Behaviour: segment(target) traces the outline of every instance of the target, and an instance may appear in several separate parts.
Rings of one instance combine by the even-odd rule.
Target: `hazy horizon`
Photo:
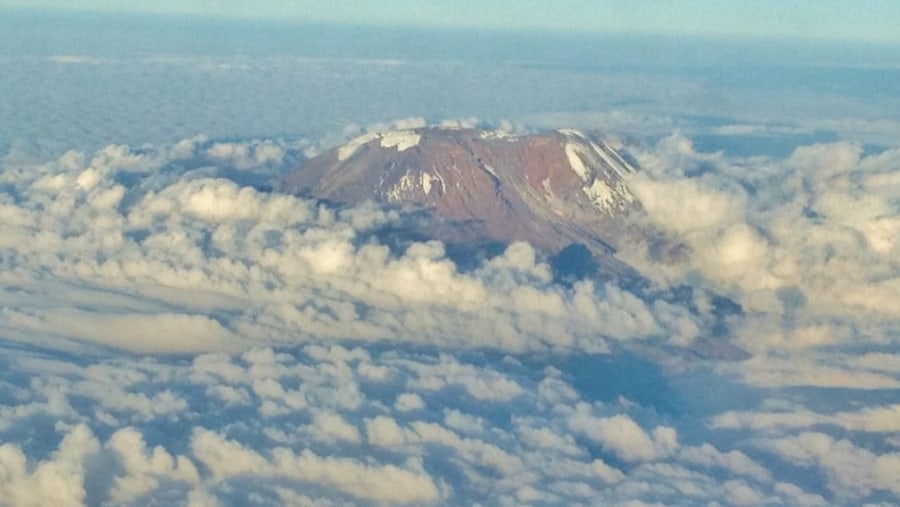
[[[386,0],[376,3],[353,0],[307,0],[301,3],[284,0],[270,0],[263,3],[244,0],[231,0],[211,5],[171,0],[157,1],[134,1],[125,6],[114,0],[89,0],[75,4],[58,0],[5,1],[0,7],[54,12],[194,16],[199,18],[291,22],[331,23],[374,26],[392,29],[408,27],[445,28],[475,28],[491,30],[525,30],[577,34],[615,34],[694,36],[784,38],[820,40],[900,43],[892,22],[900,15],[900,8],[893,2],[882,0],[817,2],[806,0],[788,3],[771,0],[763,0],[749,4],[744,2],[691,0],[662,3],[650,0],[496,0],[487,4],[473,0],[436,0],[426,3],[409,0]]]

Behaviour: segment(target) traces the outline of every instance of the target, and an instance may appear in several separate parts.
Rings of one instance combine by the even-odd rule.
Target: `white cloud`
[[[900,484],[896,480],[900,471],[900,454],[877,454],[857,446],[845,439],[838,440],[820,432],[805,432],[795,436],[778,439],[771,443],[771,449],[788,460],[804,466],[815,466],[826,475],[829,488],[838,496],[848,500],[867,496],[874,490],[886,490],[900,495]]]
[[[723,453],[708,443],[698,447],[682,447],[679,451],[679,456],[682,460],[692,463],[712,467],[721,467],[737,475],[750,477],[761,482],[768,482],[772,480],[770,472],[743,453],[735,450]]]
[[[847,430],[874,433],[893,433],[900,432],[900,404],[880,406],[870,406],[857,411],[841,411],[830,414],[824,414],[806,410],[801,410],[778,412],[741,412],[729,411],[715,416],[711,421],[714,426],[720,428],[780,429],[795,428],[807,428],[815,426],[833,425],[838,426]]]
[[[279,165],[284,161],[285,153],[285,147],[270,141],[249,144],[241,143],[228,143],[220,142],[212,144],[206,151],[207,155],[218,162],[230,164],[239,169],[248,169],[271,165]]]
[[[722,486],[725,496],[726,501],[733,505],[758,505],[766,499],[760,492],[745,482],[738,480],[731,480],[725,482]]]
[[[328,485],[360,499],[399,504],[431,502],[438,500],[440,493],[433,479],[423,471],[409,470],[392,465],[380,466],[369,466],[353,459],[322,457],[308,450],[297,454],[287,448],[276,448],[272,450],[272,459],[268,459],[234,441],[226,440],[216,433],[199,428],[192,437],[192,451],[205,466],[209,468],[216,477],[225,478],[236,475],[281,477]]]
[[[863,390],[894,389],[900,386],[900,380],[889,374],[858,369],[849,368],[840,357],[835,359],[813,355],[802,355],[798,354],[790,358],[759,355],[739,364],[721,365],[717,368],[722,372],[730,372],[741,376],[747,384],[763,387],[804,386],[835,388],[845,388]]]
[[[395,420],[385,416],[379,416],[373,419],[369,419],[365,421],[366,434],[368,442],[374,445],[382,447],[395,447],[405,444],[411,436],[408,431],[400,427]]]
[[[518,383],[494,371],[474,368],[460,363],[448,355],[443,355],[439,363],[432,365],[413,365],[418,374],[418,379],[411,384],[417,388],[435,391],[444,389],[449,386],[458,386],[463,388],[467,394],[478,400],[496,402],[508,402],[525,392]]]
[[[316,415],[314,425],[310,430],[316,436],[315,440],[326,441],[333,440],[354,443],[359,443],[361,440],[360,432],[356,426],[348,423],[340,414],[324,412]]]
[[[397,397],[394,405],[396,409],[404,412],[408,411],[421,409],[425,406],[423,401],[419,395],[414,393],[402,393]]]
[[[149,315],[135,314],[100,314],[68,310],[56,310],[30,315],[35,325],[27,327],[27,331],[45,334],[58,335],[146,353],[195,352],[210,350],[237,350],[246,347],[246,342],[215,320],[203,315],[175,314],[162,313]]]
[[[819,507],[829,505],[821,495],[811,494],[792,484],[788,483],[778,483],[775,488],[777,492],[784,496],[789,504],[794,505],[807,507]]]
[[[741,324],[733,326],[743,349],[762,355],[865,343],[880,344],[894,342],[890,326],[897,316],[897,306],[890,303],[898,298],[896,229],[897,211],[891,177],[898,161],[896,149],[867,155],[859,144],[844,142],[799,147],[785,160],[758,157],[743,159],[698,152],[686,136],[678,134],[663,139],[654,149],[637,152],[645,171],[631,184],[647,210],[649,221],[689,248],[689,254],[660,254],[646,245],[626,246],[624,257],[658,282],[666,284],[711,285],[741,304],[749,313]],[[780,382],[797,385],[893,386],[895,380],[869,372],[841,373],[839,367],[815,370],[810,364],[805,372],[779,373],[754,366],[747,378],[757,385],[773,386]],[[791,361],[773,361],[789,366]]]
[[[342,504],[363,501],[382,503],[477,503],[489,497],[514,504],[522,498],[541,498],[551,503],[595,500],[613,504],[634,500],[668,503],[751,502],[758,496],[815,502],[815,482],[793,489],[773,483],[767,463],[727,445],[681,443],[681,425],[690,424],[689,438],[716,436],[691,420],[655,414],[653,408],[632,402],[586,404],[592,388],[569,384],[572,373],[561,363],[534,377],[520,360],[451,359],[447,353],[409,346],[388,348],[329,344],[286,349],[254,348],[240,355],[208,354],[192,358],[88,357],[20,354],[3,371],[7,385],[17,386],[19,406],[4,411],[0,438],[23,434],[23,423],[46,417],[59,422],[62,431],[80,435],[77,446],[61,446],[70,449],[87,449],[91,466],[65,468],[74,492],[84,488],[84,501],[128,504],[153,499],[210,505],[247,502],[250,497],[308,505]],[[8,477],[41,499],[29,475],[42,466],[57,471],[78,452],[42,452],[30,446],[6,445],[0,453],[0,466],[17,471]],[[467,396],[464,379],[490,379],[493,384],[515,383],[521,391],[512,398]],[[869,480],[877,486],[892,469],[891,453],[868,456]],[[360,369],[360,365],[391,370],[390,381],[372,383]],[[768,441],[784,445],[753,428],[744,436],[756,445]],[[31,441],[47,441],[46,426],[28,426]],[[813,464],[812,458],[778,452],[774,458]],[[87,425],[108,436],[101,446]],[[22,371],[32,372],[42,380],[32,383]],[[442,388],[422,381],[427,372]],[[609,461],[598,457],[598,448],[611,455]],[[225,392],[234,393],[235,402],[222,399]],[[853,498],[865,498],[867,490],[859,489]]]
[[[115,502],[123,502],[156,489],[159,485],[159,478],[190,483],[197,483],[200,475],[193,463],[183,456],[172,457],[162,446],[156,446],[149,452],[142,434],[133,428],[124,428],[113,434],[104,446],[118,455],[125,473],[116,477],[114,487],[110,493],[110,499]]]
[[[444,424],[450,428],[463,433],[475,434],[479,434],[483,433],[485,426],[485,421],[480,417],[463,413],[456,409],[448,410],[444,410]]]
[[[597,417],[592,415],[589,407],[583,403],[579,403],[569,421],[569,427],[574,431],[578,432],[599,443],[606,449],[628,462],[651,461],[668,456],[678,448],[677,433],[673,428],[665,426],[658,426],[648,433],[632,419],[627,415],[621,414],[610,417]]]
[[[746,205],[746,196],[741,194],[737,195],[703,185],[698,181],[687,179],[668,181],[657,181],[650,179],[635,178],[629,181],[629,186],[654,222],[664,230],[678,235],[720,230],[724,226],[743,220],[743,211]]]
[[[21,192],[22,200],[3,204],[2,212],[11,220],[4,224],[3,245],[20,259],[15,272],[32,280],[26,283],[40,292],[31,302],[20,301],[9,308],[15,336],[32,339],[49,336],[143,352],[233,351],[251,346],[254,341],[266,344],[326,339],[396,340],[435,344],[449,348],[485,346],[515,351],[541,349],[608,350],[607,339],[647,339],[658,335],[662,327],[642,300],[616,287],[579,283],[572,291],[550,285],[550,270],[527,244],[516,244],[470,273],[459,272],[439,242],[413,243],[400,255],[367,238],[371,230],[401,219],[399,215],[367,204],[355,209],[336,211],[297,197],[262,192],[221,178],[171,176],[167,164],[207,142],[200,138],[170,148],[147,148],[137,151],[121,146],[106,147],[91,157],[75,153],[26,171],[5,171],[2,177]],[[92,291],[104,304],[73,306],[58,287],[68,285],[71,291]],[[35,272],[50,272],[54,289],[36,284]],[[116,180],[125,175],[139,180],[127,189]],[[690,322],[680,322],[676,327],[690,330]]]
[[[84,487],[85,463],[89,456],[97,453],[100,447],[99,442],[87,426],[79,425],[74,427],[64,436],[57,449],[49,459],[36,463],[29,463],[27,458],[17,446],[7,443],[0,446],[0,490],[4,491],[3,502],[10,505],[35,506],[43,505],[76,506],[84,505],[86,494]]]

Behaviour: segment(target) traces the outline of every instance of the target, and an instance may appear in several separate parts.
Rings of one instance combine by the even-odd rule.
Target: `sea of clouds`
[[[900,501],[900,161],[896,97],[886,80],[868,95],[847,89],[825,68],[831,79],[795,87],[780,68],[648,69],[543,65],[534,61],[485,62],[462,59],[325,57],[293,54],[235,55],[78,53],[0,52],[0,361],[0,506],[203,505],[891,505]],[[343,209],[271,191],[273,181],[308,157],[366,131],[440,123],[500,127],[521,132],[569,126],[622,136],[642,171],[627,183],[644,204],[648,224],[684,247],[680,255],[661,255],[652,243],[622,244],[618,255],[649,278],[656,290],[639,293],[597,281],[556,285],[551,266],[525,242],[462,269],[439,242],[389,243],[379,232],[404,228],[407,212],[366,203]],[[708,352],[726,343],[749,353],[743,361],[717,360]],[[712,294],[740,303],[743,311],[722,317]],[[685,287],[697,288],[690,299],[652,296]]]
[[[423,504],[694,503],[818,505],[896,500],[900,492],[900,358],[897,353],[900,287],[898,210],[900,149],[865,154],[859,144],[843,142],[798,147],[787,159],[733,157],[695,151],[689,138],[677,133],[631,152],[645,170],[628,183],[647,208],[647,221],[689,247],[691,254],[658,260],[649,245],[629,244],[619,254],[662,287],[686,284],[711,288],[739,302],[745,310],[714,336],[712,309],[639,297],[619,287],[584,280],[568,288],[553,283],[550,267],[524,242],[469,270],[458,269],[439,242],[415,242],[398,250],[378,241],[378,228],[403,222],[404,212],[366,204],[342,209],[240,183],[259,181],[310,147],[305,143],[270,140],[219,142],[196,136],[171,145],[110,146],[91,152],[71,151],[44,163],[5,162],[0,178],[0,334],[3,338],[0,428],[0,487],[8,505],[80,505],[169,503],[199,505]],[[746,361],[694,361],[689,348],[700,337],[731,341],[751,354]],[[633,387],[653,378],[649,394]]]

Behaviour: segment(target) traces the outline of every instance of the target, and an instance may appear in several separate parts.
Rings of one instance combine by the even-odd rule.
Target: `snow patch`
[[[574,137],[579,138],[583,140],[587,139],[585,135],[581,131],[574,129],[559,129],[556,131],[567,137]]]
[[[483,164],[483,168],[496,179],[499,180],[499,178],[493,167],[489,165],[485,164]]]
[[[602,142],[591,141],[579,131],[568,129],[558,131],[572,140],[565,144],[565,151],[570,167],[586,183],[581,189],[595,207],[611,215],[625,207],[636,200],[626,185],[624,179],[629,173],[637,172],[617,152]]]
[[[572,141],[566,143],[566,151],[571,167],[587,182],[581,171],[585,162],[592,167],[596,168],[599,166],[597,156],[601,162],[604,168],[610,169],[622,176],[628,173],[633,173],[637,170],[627,162],[609,143],[602,141],[594,141],[588,138],[583,132],[573,129],[560,129],[556,131]],[[613,140],[612,143],[621,146],[621,141]]]
[[[484,131],[479,134],[480,139],[490,140],[491,139],[505,140],[513,142],[518,140],[518,136],[512,133],[505,130],[499,129],[494,130]]]
[[[433,167],[435,178],[439,181],[441,188],[441,195],[446,194],[446,184],[443,178],[440,173],[437,169]]]
[[[396,147],[398,151],[403,151],[419,144],[421,136],[412,130],[400,130],[383,133],[368,133],[354,139],[339,147],[338,152],[338,160],[343,161],[353,156],[360,147],[375,140],[380,139],[380,147],[385,148]]]
[[[421,178],[416,178],[408,168],[404,175],[400,177],[397,183],[388,190],[385,195],[386,199],[390,202],[395,202],[404,200],[404,196],[415,190],[417,188],[419,188],[420,182],[424,187],[424,182],[425,174],[421,175]],[[428,184],[430,185],[430,180]]]
[[[384,148],[396,147],[401,152],[418,145],[421,138],[419,134],[411,130],[403,130],[384,133],[381,139],[381,147]]]
[[[581,189],[595,207],[611,215],[620,210],[625,209],[628,203],[634,202],[635,198],[626,185],[624,179],[629,174],[637,171],[629,164],[614,150],[602,142],[589,141],[581,132],[569,129],[559,130],[570,139],[575,137],[580,138],[566,143],[565,150],[570,167],[586,183]]]
[[[338,160],[343,161],[349,158],[362,146],[377,139],[381,135],[377,133],[369,133],[358,137],[338,148]]]
[[[590,200],[594,206],[612,216],[617,210],[624,209],[627,203],[635,202],[635,198],[623,181],[619,180],[612,186],[607,182],[599,178],[595,178],[591,185],[582,187],[583,191]]]
[[[583,161],[580,155],[581,150],[579,145],[574,143],[566,143],[565,147],[565,151],[570,167],[583,181],[587,182],[589,178],[588,174],[588,170]]]
[[[439,184],[441,189],[441,194],[445,193],[445,184],[443,178],[436,172],[433,174],[427,172],[423,172],[421,176],[421,185],[423,190],[426,195],[430,195],[432,188],[436,188],[435,183]]]
[[[636,170],[622,158],[617,151],[611,148],[606,144],[598,145],[597,143],[591,142],[590,144],[593,149],[601,158],[606,165],[614,170],[621,176],[626,176],[624,174],[636,172]]]
[[[595,179],[592,185],[581,188],[594,205],[598,208],[611,214],[616,202],[616,197],[614,191],[605,182],[600,179]]]

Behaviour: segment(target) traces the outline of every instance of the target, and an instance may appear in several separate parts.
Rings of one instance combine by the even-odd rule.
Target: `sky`
[[[749,43],[481,33],[223,22],[109,15],[46,16],[23,11],[0,19],[0,470],[0,505],[104,506],[571,505],[885,506],[900,503],[900,83],[897,52],[875,44],[842,52],[843,44]],[[396,150],[381,134],[424,126],[480,127],[496,140],[571,127],[620,147],[640,170],[623,182],[644,210],[628,218],[654,235],[617,245],[617,256],[647,278],[642,291],[595,278],[556,284],[547,255],[520,241],[460,265],[446,245],[435,241],[384,239],[422,215],[370,202],[342,207],[272,190],[287,172],[360,138],[377,140],[366,149]],[[703,18],[731,34],[795,32],[810,37],[890,37],[891,3],[860,2],[856,20],[836,3],[763,3],[622,2],[634,30],[692,32]],[[499,0],[487,27],[603,27],[614,24],[593,1],[588,16],[561,8],[501,12]],[[348,22],[395,22],[401,3],[380,2],[381,13],[337,11],[326,3],[306,2],[304,18],[276,2],[253,15]],[[187,3],[92,2],[86,8],[166,13],[210,11]],[[403,20],[470,26],[465,17],[439,19],[418,9]],[[244,18],[251,3],[220,2],[219,15]],[[768,5],[783,10],[776,25],[760,19]],[[597,177],[570,161],[588,191]],[[661,256],[660,240],[678,247]]]
[[[0,5],[47,9],[71,9],[126,13],[196,14],[240,18],[251,18],[396,26],[402,25],[513,30],[538,30],[595,33],[630,33],[643,34],[783,37],[822,40],[848,40],[899,43],[900,38],[895,27],[900,17],[900,5],[890,0],[803,0],[788,2],[773,0],[743,1],[737,0],[497,0],[486,2],[475,0],[437,0],[425,2],[410,0],[385,0],[374,2],[363,0],[269,0],[261,2],[242,0],[222,0],[210,2],[163,0],[145,1],[87,0],[76,4],[59,0],[4,0]]]

